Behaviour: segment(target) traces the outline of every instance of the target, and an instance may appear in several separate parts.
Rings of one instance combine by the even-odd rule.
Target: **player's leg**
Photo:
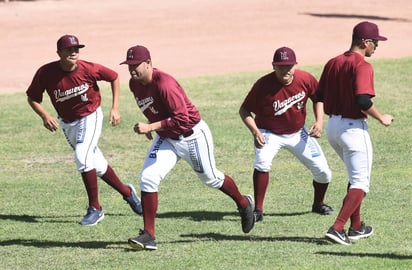
[[[263,220],[264,207],[263,206],[265,195],[269,184],[270,176],[270,171],[272,164],[274,158],[282,147],[282,143],[279,136],[261,128],[261,132],[265,138],[266,144],[261,148],[254,148],[255,152],[255,156],[253,177],[253,181],[255,204],[255,213],[257,222]]]
[[[252,229],[254,224],[253,205],[253,198],[248,196],[242,195],[239,191],[237,186],[233,179],[216,168],[214,153],[213,139],[209,127],[203,120],[193,128],[194,134],[182,140],[176,142],[175,147],[180,156],[189,164],[204,184],[210,187],[218,189],[233,199],[235,203],[236,203],[242,218],[242,229],[246,234]]]
[[[140,183],[141,197],[143,212],[143,217],[144,229],[140,231],[139,235],[137,237],[129,238],[128,243],[133,247],[139,249],[145,249],[152,250],[157,249],[155,234],[155,219],[158,207],[158,188],[160,183],[173,168],[179,160],[178,156],[175,152],[173,146],[166,139],[156,136],[145,158],[142,171],[140,177]]]
[[[98,194],[97,173],[92,159],[86,159],[88,153],[91,157],[91,147],[96,144],[96,138],[93,136],[97,125],[99,124],[99,120],[98,113],[96,112],[79,120],[69,123],[60,122],[63,131],[68,142],[74,150],[74,156],[77,168],[80,173],[87,192],[89,205],[87,213],[80,223],[83,225],[94,225],[105,217],[104,216],[98,198]],[[95,124],[88,124],[87,117]]]
[[[354,200],[360,201],[359,205],[352,205],[348,203],[344,204],[341,211],[342,219],[346,219],[351,218],[351,227],[357,230],[362,227],[360,215],[361,201],[362,203],[364,197],[369,191],[371,170],[372,166],[372,158],[373,154],[371,141],[368,132],[367,122],[363,120],[348,120],[346,124],[349,130],[346,132],[342,133],[341,139],[345,146],[343,152],[345,164],[347,168],[349,176],[349,191],[347,196],[352,193],[351,190],[360,190],[356,192],[357,196]],[[353,197],[349,196],[348,200]]]
[[[316,139],[310,136],[306,128],[302,128],[300,131],[290,136],[288,143],[286,147],[294,156],[298,158],[301,163],[311,171],[313,181],[312,182],[314,192],[312,208],[312,212],[324,215],[329,215],[337,213],[330,206],[324,203],[326,193],[332,174],[324,154]]]

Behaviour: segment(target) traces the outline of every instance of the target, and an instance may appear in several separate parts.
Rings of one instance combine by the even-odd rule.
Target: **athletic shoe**
[[[347,235],[343,229],[341,232],[336,231],[333,227],[330,227],[325,236],[330,239],[336,242],[337,243],[344,245],[349,245],[351,244],[349,239]]]
[[[84,217],[80,222],[81,225],[88,226],[93,226],[97,224],[99,222],[104,219],[104,214],[103,209],[101,210],[97,210],[96,208],[89,206],[87,210],[87,214]]]
[[[243,196],[248,200],[248,204],[245,208],[239,209],[238,208],[241,218],[242,229],[244,233],[247,233],[251,231],[254,226],[255,222],[255,217],[253,209],[254,209],[254,204],[253,199],[251,195],[245,195],[247,196]]]
[[[131,184],[126,185],[128,186],[131,192],[131,195],[128,197],[123,197],[124,199],[130,206],[134,212],[140,215],[142,214],[142,207],[140,198],[138,197],[134,188]]]
[[[140,230],[139,234],[140,235],[134,238],[129,238],[128,240],[128,244],[132,247],[141,250],[157,250],[157,246],[156,239],[148,234],[146,230]]]
[[[352,240],[357,240],[359,239],[368,237],[373,234],[373,229],[371,226],[367,226],[362,222],[361,228],[360,230],[356,230],[351,227],[349,228],[348,233],[348,237]]]
[[[263,221],[263,215],[262,211],[258,208],[256,208],[254,212],[255,218],[255,222],[258,222]]]
[[[336,211],[331,207],[325,204],[321,204],[323,205],[317,206],[312,205],[312,211],[313,213],[317,213],[323,215],[332,215],[336,214]]]

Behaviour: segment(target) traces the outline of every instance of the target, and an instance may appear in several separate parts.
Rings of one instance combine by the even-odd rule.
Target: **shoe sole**
[[[349,236],[348,234],[348,238],[352,240],[358,240],[364,238],[366,238],[372,235],[373,233],[373,229],[370,233],[366,234],[361,234],[354,236]]]
[[[138,250],[157,250],[157,246],[153,246],[149,245],[146,246],[139,242],[134,241],[130,239],[129,238],[128,243],[129,245],[134,248]]]
[[[325,236],[331,240],[333,240],[335,242],[340,244],[349,246],[351,244],[346,242],[345,242],[338,237],[332,234],[328,233]]]
[[[98,223],[104,219],[104,213],[102,213],[102,215],[97,219],[95,223],[89,224],[82,224],[81,222],[79,223],[83,226],[94,226],[98,224]]]

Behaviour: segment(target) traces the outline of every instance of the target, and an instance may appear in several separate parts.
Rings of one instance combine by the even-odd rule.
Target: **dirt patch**
[[[388,36],[389,40],[381,43],[373,58],[397,58],[412,55],[412,0],[393,0],[378,3],[372,0],[357,1],[323,0],[313,0],[277,1],[269,0],[249,1],[227,0],[176,0],[148,1],[120,0],[114,1],[88,0],[68,0],[52,1],[41,0],[37,1],[18,1],[0,2],[0,26],[1,43],[0,58],[4,69],[0,73],[0,92],[8,92],[25,91],[35,72],[41,65],[57,59],[56,50],[56,41],[62,34],[73,34],[79,37],[81,43],[87,46],[81,50],[80,58],[100,63],[119,71],[121,82],[126,83],[129,77],[126,66],[118,66],[125,57],[126,50],[133,45],[142,44],[149,48],[155,66],[178,77],[187,77],[210,74],[270,69],[271,58],[275,49],[281,46],[289,46],[295,50],[300,65],[324,64],[329,58],[348,49],[352,27],[360,21],[367,20],[378,24],[382,35]]]

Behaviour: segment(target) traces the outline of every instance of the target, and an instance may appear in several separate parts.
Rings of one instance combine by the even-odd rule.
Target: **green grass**
[[[411,126],[412,112],[410,108],[412,77],[412,57],[403,59],[373,61],[377,96],[374,101],[382,112],[393,114],[396,120],[391,127],[385,128],[374,120],[370,120],[370,132],[374,146],[374,162],[371,191],[364,201],[362,212],[363,220],[375,227],[375,234],[348,247],[330,243],[324,239],[324,235],[336,216],[320,216],[309,213],[312,199],[311,177],[308,171],[284,149],[274,161],[265,204],[265,220],[257,225],[250,234],[242,234],[239,218],[234,203],[220,192],[202,185],[186,163],[180,162],[161,184],[156,232],[159,250],[152,252],[138,252],[128,248],[127,239],[137,234],[143,220],[132,213],[119,194],[100,181],[100,200],[106,212],[106,219],[96,227],[83,227],[77,224],[86,211],[87,201],[83,184],[73,162],[72,153],[61,132],[51,133],[44,129],[40,120],[27,105],[24,93],[0,94],[1,117],[0,126],[0,269],[408,269],[412,269],[412,201]],[[242,192],[253,194],[251,175],[254,156],[251,137],[238,116],[238,108],[255,80],[271,70],[257,72],[179,79],[189,96],[201,111],[202,116],[208,123],[214,136],[216,160],[219,168],[234,178]],[[144,156],[151,142],[131,131],[135,122],[144,120],[124,82],[121,99],[122,124],[116,128],[110,127],[106,121],[100,143],[103,152],[123,180],[138,186],[138,177]],[[319,141],[323,148],[333,172],[333,179],[327,194],[327,203],[339,209],[345,193],[346,175],[344,167],[323,136]],[[107,85],[102,85],[104,111],[107,118],[110,101],[110,91]],[[322,66],[301,67],[319,78]],[[53,111],[47,99],[44,106]],[[308,125],[313,118],[310,112]]]

